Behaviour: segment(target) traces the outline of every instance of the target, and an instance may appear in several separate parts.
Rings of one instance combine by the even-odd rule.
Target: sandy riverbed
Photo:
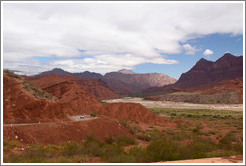
[[[105,100],[104,101],[104,102],[111,103],[122,102],[135,103],[139,103],[148,108],[178,108],[183,109],[181,108],[198,109],[205,109],[224,110],[243,110],[243,104],[197,104],[181,102],[162,101],[143,100],[143,98],[131,97],[127,97],[125,98]]]

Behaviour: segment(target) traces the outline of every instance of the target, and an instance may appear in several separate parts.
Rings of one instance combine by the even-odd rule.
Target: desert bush
[[[209,139],[206,139],[198,137],[194,137],[192,142],[188,144],[185,148],[186,149],[185,158],[193,158],[191,159],[202,158],[207,157],[207,153],[216,150],[218,148],[217,144],[216,144]]]
[[[8,146],[13,147],[20,147],[20,143],[19,142],[15,140],[12,140],[7,142]]]
[[[173,140],[179,140],[177,141],[183,140],[189,138],[190,138],[190,134],[182,131],[174,133],[173,134],[171,137]]]
[[[112,144],[116,141],[115,140],[112,136],[108,136],[110,137],[105,138],[105,142],[108,144]]]
[[[133,138],[126,135],[121,135],[123,136],[119,136],[115,137],[115,140],[116,144],[120,145],[121,146],[125,146],[137,144],[136,140]]]
[[[148,145],[147,149],[147,153],[148,153],[150,157],[152,162],[161,161],[168,161],[182,159],[182,154],[180,150],[182,148],[181,144],[175,141],[164,138],[164,139],[153,141]]]
[[[103,160],[110,162],[116,162],[117,158],[117,156],[119,156],[125,154],[125,152],[124,152],[122,147],[117,144],[113,144],[109,145],[103,145],[101,149],[101,153],[100,155]]]
[[[129,125],[128,126],[130,127],[128,127],[130,131],[132,134],[136,134],[136,133],[141,131],[141,128],[137,125],[131,125],[133,126]]]
[[[131,148],[128,153],[128,155],[133,157],[132,159],[134,160],[130,161],[129,162],[139,163],[150,162],[151,160],[151,159],[145,147],[140,146],[136,146],[136,147]]]
[[[138,135],[136,135],[137,137],[137,139],[145,141],[150,141],[151,139],[152,138],[148,135],[142,134]]]
[[[124,127],[129,128],[129,122],[127,120],[123,119],[119,119],[119,123],[123,125]]]
[[[146,131],[146,133],[149,137],[150,135],[150,140],[156,140],[160,139],[164,137],[164,135],[160,130],[156,129],[152,130]]]
[[[222,144],[227,144],[228,145],[232,143],[233,142],[237,141],[237,140],[234,133],[230,132],[229,133],[228,132],[225,136],[218,141]]]
[[[62,155],[65,156],[71,156],[82,153],[85,153],[85,149],[82,144],[75,142],[67,142],[62,145],[63,146],[62,151]]]

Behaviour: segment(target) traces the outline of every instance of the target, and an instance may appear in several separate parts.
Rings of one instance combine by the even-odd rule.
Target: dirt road
[[[134,103],[139,103],[148,108],[178,108],[183,109],[181,108],[198,109],[205,109],[224,110],[238,110],[243,111],[243,104],[197,104],[181,102],[162,101],[143,100],[143,98],[129,97],[127,97],[125,98],[105,100],[104,101],[104,102],[111,103],[121,102]]]

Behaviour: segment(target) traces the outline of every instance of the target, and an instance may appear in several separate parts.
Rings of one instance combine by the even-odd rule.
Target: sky
[[[121,69],[129,69],[139,73],[148,73],[153,72],[162,73],[178,79],[182,73],[187,72],[199,59],[204,58],[208,60],[215,61],[227,52],[237,56],[243,55],[243,3],[141,3],[84,3],[80,2],[76,3],[14,3],[2,2],[3,13],[2,17],[3,45],[3,68],[22,71],[24,74],[31,75],[56,68],[61,68],[70,72],[78,72],[89,71],[104,74],[108,72],[117,71]]]

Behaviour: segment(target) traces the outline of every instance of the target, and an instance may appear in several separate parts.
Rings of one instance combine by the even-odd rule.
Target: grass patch
[[[154,112],[154,113],[167,115],[169,116],[173,116],[189,118],[201,118],[218,119],[242,119],[243,117],[243,111],[238,111],[224,110],[220,110],[202,109],[181,109],[163,108],[151,108],[150,110]]]

